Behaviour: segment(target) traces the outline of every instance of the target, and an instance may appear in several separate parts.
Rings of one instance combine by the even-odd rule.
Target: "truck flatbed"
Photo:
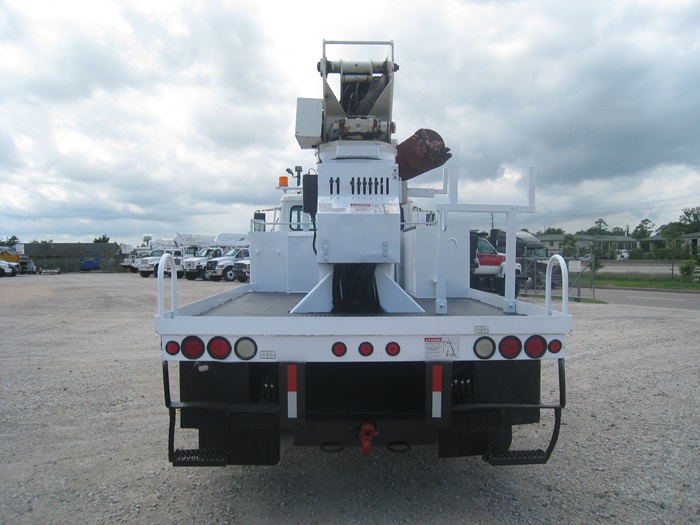
[[[297,313],[293,314],[289,312],[305,297],[305,293],[249,292],[243,295],[229,300],[201,314],[203,316],[247,317],[352,317],[363,316],[364,314],[330,313]],[[502,309],[471,298],[454,298],[449,300],[448,316],[490,316],[513,315],[504,313]],[[415,317],[438,316],[435,312],[435,299],[414,299],[423,309],[425,313],[390,313],[372,314],[372,317]]]

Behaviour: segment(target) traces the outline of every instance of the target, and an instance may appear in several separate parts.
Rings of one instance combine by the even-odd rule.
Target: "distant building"
[[[637,245],[637,240],[631,237],[624,235],[603,235],[575,234],[577,251],[581,256],[596,251],[605,254],[614,254],[620,251],[634,249]],[[538,237],[548,251],[548,255],[560,254],[566,234],[543,234]]]

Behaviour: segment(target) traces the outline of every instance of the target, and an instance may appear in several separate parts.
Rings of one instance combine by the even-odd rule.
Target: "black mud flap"
[[[199,428],[199,449],[179,449],[175,447],[175,431],[177,415],[177,402],[170,409],[169,442],[169,459],[174,466],[213,466],[236,465],[275,465],[279,463],[280,455],[280,441],[279,418],[277,413],[236,414],[229,412],[220,415],[224,422],[221,426]],[[179,410],[188,410],[181,406]]]

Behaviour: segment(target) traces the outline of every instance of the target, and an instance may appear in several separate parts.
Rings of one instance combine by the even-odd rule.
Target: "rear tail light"
[[[563,345],[562,345],[561,341],[555,339],[549,342],[548,348],[551,353],[557,353],[561,350]]]
[[[495,353],[496,345],[494,341],[489,337],[484,336],[478,339],[474,344],[473,350],[476,355],[481,359],[488,359],[492,357]]]
[[[189,359],[199,359],[203,355],[205,350],[205,346],[203,342],[199,337],[195,336],[188,336],[182,341],[181,348],[182,354]]]
[[[373,345],[368,342],[364,342],[360,344],[359,348],[359,352],[362,356],[366,357],[372,354],[373,352]]]
[[[547,344],[545,340],[542,336],[537,335],[533,335],[526,340],[524,346],[524,350],[527,356],[534,359],[538,359],[542,357],[545,353],[547,349]]]
[[[230,342],[226,339],[220,336],[216,336],[209,341],[207,345],[207,351],[212,358],[220,360],[226,359],[230,355],[232,348]]]
[[[347,346],[344,343],[340,342],[335,342],[332,346],[332,353],[337,357],[342,357],[346,354],[347,350]]]
[[[170,355],[176,355],[180,350],[180,345],[175,341],[169,341],[165,346],[165,351]]]
[[[507,336],[502,339],[499,344],[499,351],[502,356],[507,359],[512,359],[518,356],[522,348],[522,343],[517,337],[513,336]]]
[[[390,356],[393,357],[397,356],[400,352],[400,346],[398,343],[394,342],[390,342],[386,345],[385,349],[386,353]]]
[[[240,359],[245,360],[249,360],[253,358],[257,353],[257,345],[254,340],[248,337],[243,337],[238,339],[234,345],[234,352]]]

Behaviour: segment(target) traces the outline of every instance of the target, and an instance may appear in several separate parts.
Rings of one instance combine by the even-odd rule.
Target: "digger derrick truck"
[[[328,452],[356,445],[364,455],[378,445],[400,452],[416,445],[436,445],[439,457],[480,456],[493,465],[546,463],[557,441],[565,399],[564,363],[566,336],[573,327],[565,285],[561,312],[552,309],[549,285],[543,307],[515,299],[515,237],[517,213],[534,212],[534,177],[529,177],[528,205],[490,205],[461,203],[458,197],[457,170],[440,136],[431,130],[421,130],[399,145],[393,140],[392,99],[395,71],[393,42],[355,42],[325,41],[319,66],[324,98],[298,100],[296,138],[303,149],[314,149],[318,164],[305,175],[300,189],[285,188],[281,176],[282,206],[289,210],[270,228],[258,214],[250,230],[251,282],[182,307],[177,304],[177,279],[166,290],[163,272],[172,255],[164,255],[159,266],[156,329],[161,341],[165,403],[169,413],[168,455],[174,466],[205,466],[279,463],[281,435],[290,436],[295,446],[312,446]],[[484,212],[504,213],[507,223],[505,296],[470,288],[470,228],[460,219]],[[343,61],[330,58],[326,51],[349,45],[369,51],[382,49],[384,60]],[[442,165],[443,188],[411,188],[408,180]],[[413,204],[415,199],[433,199],[435,210],[427,214]],[[551,436],[535,447],[541,425],[551,429]],[[548,274],[557,263],[567,277],[562,258],[555,256],[548,262]],[[333,75],[340,81],[339,97],[328,83]],[[554,391],[553,400],[542,399],[541,392]],[[541,389],[542,377],[553,383]]]

